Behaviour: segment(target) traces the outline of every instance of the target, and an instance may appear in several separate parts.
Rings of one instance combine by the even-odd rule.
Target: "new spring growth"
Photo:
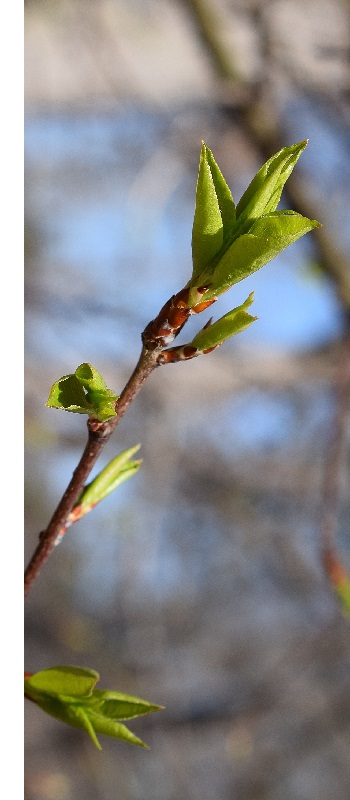
[[[229,188],[209,148],[203,141],[200,157],[192,235],[192,249],[193,269],[191,278],[186,287],[165,304],[157,318],[148,325],[143,334],[144,346],[149,349],[163,348],[170,344],[182,329],[190,315],[199,313],[214,303],[221,294],[259,269],[303,235],[319,225],[317,221],[308,219],[291,210],[276,210],[285,184],[307,143],[303,141],[281,150],[269,159],[258,172],[236,207]],[[167,363],[208,352],[226,339],[242,330],[255,319],[245,313],[252,301],[251,294],[244,303],[227,314],[216,323],[206,326],[194,340],[180,348],[166,350],[158,356],[158,363]],[[226,331],[223,337],[219,331]]]
[[[133,460],[132,457],[142,446],[138,444],[123,451],[108,463],[94,479],[90,483],[86,485],[79,499],[68,516],[65,524],[61,529],[57,537],[55,544],[56,546],[60,543],[68,528],[79,520],[88,513],[99,503],[123,483],[135,474],[140,468],[142,463],[142,459]]]
[[[103,422],[116,415],[115,406],[118,397],[112,390],[108,389],[106,384],[99,372],[90,363],[84,363],[76,368],[75,373],[64,376],[54,383],[50,391],[46,406],[65,410],[74,413],[87,414],[90,418]]]
[[[170,348],[162,352],[158,357],[158,363],[173,363],[182,360],[188,360],[197,356],[210,353],[228,339],[244,330],[258,318],[247,313],[247,309],[252,305],[254,295],[253,291],[243,304],[229,312],[216,322],[212,324],[212,317],[188,345],[181,346]]]
[[[82,364],[71,374],[64,376],[53,384],[46,406],[88,415],[89,440],[79,464],[65,493],[26,570],[25,587],[26,593],[44,563],[69,526],[87,513],[119,485],[138,470],[141,462],[132,460],[140,445],[129,448],[112,460],[89,485],[84,485],[95,461],[115,426],[140,389],[145,379],[158,364],[175,362],[211,352],[229,338],[243,331],[256,319],[248,311],[253,301],[253,293],[241,304],[216,321],[209,320],[190,342],[182,346],[169,347],[185,325],[190,315],[200,313],[213,304],[222,293],[257,270],[299,238],[320,224],[292,211],[276,211],[283,188],[307,142],[305,141],[280,150],[260,169],[236,207],[230,190],[209,148],[203,142],[201,150],[192,237],[193,272],[185,287],[167,301],[156,318],[149,323],[142,335],[144,346],[138,364],[119,398],[106,384],[99,372],[89,363]],[[121,692],[96,690],[95,685],[100,675],[94,670],[80,667],[60,666],[25,675],[25,695],[46,712],[68,724],[85,730],[96,746],[101,747],[96,735],[101,733],[144,747],[144,743],[125,726],[124,721],[162,708]],[[328,569],[343,604],[349,604],[349,580],[334,560],[328,559]]]
[[[114,691],[94,689],[100,675],[95,670],[73,666],[57,666],[32,674],[25,674],[24,685],[25,696],[39,706],[47,713],[74,727],[84,729],[97,748],[102,749],[96,734],[104,734],[148,749],[144,742],[127,728],[123,721],[161,710],[162,706],[155,705],[136,697]]]

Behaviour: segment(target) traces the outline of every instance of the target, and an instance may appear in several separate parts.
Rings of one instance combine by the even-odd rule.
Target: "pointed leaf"
[[[192,237],[193,279],[194,281],[211,262],[215,255],[221,248],[223,241],[223,224],[219,204],[211,171],[206,156],[206,147],[203,142],[196,190],[196,198]]]
[[[86,668],[70,666],[59,666],[49,668],[36,673],[25,679],[26,688],[30,690],[32,689],[53,695],[89,696],[99,679],[99,675],[96,671]]]
[[[140,716],[162,710],[162,706],[152,704],[139,698],[118,692],[99,690],[94,690],[93,697],[89,703],[95,712],[112,719],[121,720],[131,719]]]
[[[85,487],[78,501],[77,505],[81,505],[87,511],[111,493],[120,485],[138,471],[142,462],[141,460],[130,461],[131,457],[139,450],[141,445],[138,445],[125,450],[112,460],[96,477],[96,478]],[[81,516],[85,513],[83,509]]]
[[[94,690],[94,686],[99,677],[96,671],[78,667],[54,667],[25,677],[25,694],[47,713],[68,724],[86,731],[98,749],[102,749],[95,733],[102,733],[142,747],[148,747],[125,726],[119,720],[129,719],[156,711],[162,708],[136,697],[114,691]]]
[[[306,233],[319,225],[316,221],[308,219],[294,212],[288,211],[282,211],[263,217],[255,222],[251,229],[249,234],[245,234],[236,239],[221,259],[215,270],[210,289],[203,296],[203,300],[216,296],[253,273],[270,261],[287,247]]]
[[[98,750],[102,750],[102,749],[95,732],[95,728],[89,716],[86,712],[84,706],[70,706],[64,706],[67,715],[65,719],[61,717],[62,721],[75,727],[85,730]]]
[[[217,197],[223,225],[224,243],[229,237],[235,225],[236,219],[236,211],[233,199],[232,194],[210,149],[205,144],[207,162],[210,169]]]
[[[247,313],[247,309],[252,305],[254,293],[251,293],[245,302],[238,307],[229,312],[217,321],[208,327],[201,330],[194,338],[190,344],[202,351],[216,347],[229,338],[243,331],[254,322],[257,318],[252,316]]]
[[[307,144],[306,140],[291,146],[283,148],[269,159],[258,172],[243,195],[237,206],[237,222],[241,223],[248,218],[257,218],[276,209],[280,199],[284,185],[291,173],[297,161]]]
[[[293,242],[300,237],[313,228],[320,227],[320,223],[314,220],[311,220],[294,211],[282,209],[262,216],[254,222],[249,231],[250,234],[257,236],[264,236],[273,238],[282,237],[292,237]]]
[[[147,745],[138,737],[134,734],[123,724],[113,719],[110,719],[91,712],[89,715],[89,719],[95,731],[111,737],[123,740],[131,744],[139,746],[149,750]]]

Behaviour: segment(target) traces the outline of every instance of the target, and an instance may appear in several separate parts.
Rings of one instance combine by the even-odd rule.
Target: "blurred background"
[[[350,4],[344,0],[84,0],[25,0],[26,169],[26,560],[30,557],[76,465],[86,439],[85,418],[44,408],[51,384],[86,360],[94,364],[112,389],[121,391],[138,357],[141,331],[169,296],[184,286],[191,274],[191,228],[201,139],[211,148],[237,200],[261,164],[281,147],[308,137],[310,141],[282,203],[324,223],[316,236],[308,235],[259,272],[223,296],[214,311],[216,319],[256,291],[253,312],[260,321],[211,355],[154,372],[109,444],[98,468],[124,448],[141,442],[142,470],[69,532],[33,586],[26,607],[26,669],[33,672],[58,663],[89,666],[101,673],[101,688],[115,688],[166,706],[166,710],[129,726],[151,746],[149,753],[104,737],[100,754],[83,733],[65,726],[26,704],[26,800],[324,800],[349,798],[350,631],[323,565],[324,549],[331,546],[348,569],[350,565],[349,419],[346,412],[346,374],[349,370],[350,266]],[[186,334],[198,330],[197,320],[189,322]]]

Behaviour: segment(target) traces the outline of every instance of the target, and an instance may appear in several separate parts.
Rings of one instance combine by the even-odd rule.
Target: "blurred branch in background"
[[[325,457],[324,480],[322,496],[321,517],[321,543],[325,568],[342,604],[346,615],[350,617],[350,576],[337,556],[335,544],[337,531],[339,523],[338,519],[343,486],[348,485],[348,462],[347,455],[349,448],[349,438],[348,434],[350,406],[350,325],[348,320],[347,328],[339,348],[338,359],[338,367],[334,392],[334,419],[330,431],[328,446]]]
[[[246,92],[239,92],[239,103],[230,101],[230,94],[234,97],[236,88],[242,89],[244,78],[237,68],[237,59],[232,42],[229,51],[222,39],[223,28],[219,9],[221,5],[211,0],[183,0],[191,14],[198,34],[210,58],[218,80],[222,83],[220,97],[226,96],[225,111],[236,120],[238,115],[242,126],[258,151],[266,157],[281,148],[288,132],[284,121],[278,109],[278,94],[276,90],[276,73],[292,88],[296,80],[288,65],[274,60],[273,47],[270,37],[269,12],[275,4],[271,1],[266,3],[254,2],[249,4],[248,13],[253,15],[259,39],[263,63],[260,80],[255,82],[252,95],[252,87],[246,85]],[[318,201],[315,189],[309,180],[294,174],[285,188],[285,193],[292,207],[302,214],[321,221],[326,224],[313,232],[318,254],[318,264],[331,283],[341,306],[344,330],[342,347],[338,351],[339,364],[334,392],[335,413],[329,436],[330,443],[326,464],[322,506],[323,510],[321,544],[325,566],[333,584],[347,584],[349,578],[335,555],[335,542],[343,450],[346,444],[346,433],[350,409],[350,262],[336,241],[327,222],[326,204]],[[298,80],[298,89],[302,92],[307,90]]]
[[[147,723],[147,738],[153,749],[146,755],[105,747],[101,755],[49,719],[46,727],[29,708],[27,723],[28,771],[26,800],[108,800],[118,792],[119,800],[213,800],[349,799],[349,631],[320,567],[320,549],[330,551],[329,570],[337,581],[342,575],[334,545],[336,528],[343,562],[348,558],[349,499],[344,455],[346,422],[345,349],[340,345],[339,315],[346,328],[349,303],[348,218],[343,214],[336,234],[328,213],[348,196],[349,3],[341,0],[217,0],[207,3],[164,0],[26,0],[28,203],[37,237],[27,274],[30,327],[27,337],[29,418],[28,524],[36,541],[38,518],[44,525],[82,442],[80,426],[51,425],[41,408],[59,363],[64,373],[86,358],[96,359],[111,386],[120,387],[127,376],[125,342],[138,349],[140,325],[152,317],[149,286],[158,286],[160,304],[168,295],[175,275],[186,274],[190,257],[190,226],[200,138],[207,140],[238,193],[263,158],[283,144],[310,136],[307,158],[298,168],[297,195],[287,203],[324,222],[316,243],[318,267],[325,258],[326,281],[304,276],[309,249],[270,267],[257,292],[259,337],[189,365],[170,367],[165,382],[156,373],[119,429],[118,442],[142,441],[145,469],[133,488],[92,526],[79,524],[56,555],[56,568],[43,572],[39,591],[32,594],[27,626],[27,664],[91,661],[92,654],[108,682],[154,697],[168,707],[162,720]]]

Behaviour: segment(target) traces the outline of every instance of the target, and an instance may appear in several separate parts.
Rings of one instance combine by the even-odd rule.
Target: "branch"
[[[188,305],[190,290],[185,288],[168,300],[155,319],[149,323],[142,334],[143,346],[139,360],[129,380],[124,388],[115,405],[116,416],[104,422],[93,419],[88,420],[88,440],[80,461],[64,494],[47,528],[40,535],[39,542],[25,572],[24,591],[26,597],[41,569],[55,548],[60,542],[70,523],[69,517],[81,494],[87,479],[94,465],[114,430],[136,397],[145,381],[156,367],[160,365],[159,357],[164,347],[171,343],[181,330],[192,313],[198,313],[211,304],[214,300],[198,303],[194,310]],[[206,287],[197,291],[199,301]]]
[[[229,188],[211,152],[203,141],[200,157],[192,240],[193,268],[192,275],[187,285],[167,301],[156,318],[149,323],[142,334],[143,349],[135,369],[119,398],[107,388],[101,376],[88,364],[81,364],[73,375],[64,376],[51,389],[47,405],[89,415],[87,444],[70,482],[47,528],[40,536],[40,540],[25,573],[25,596],[42,567],[72,522],[72,512],[78,503],[88,477],[97,459],[115,428],[137,395],[146,379],[158,365],[209,353],[227,339],[243,330],[256,319],[246,312],[254,297],[252,292],[245,302],[212,324],[210,320],[191,342],[179,348],[171,348],[163,353],[178,335],[191,315],[200,313],[216,302],[218,296],[266,264],[283,249],[320,224],[292,211],[274,214],[284,185],[306,145],[305,140],[279,151],[259,170],[236,208]]]
[[[88,440],[80,461],[74,472],[71,480],[59,503],[55,512],[46,530],[41,533],[38,545],[31,559],[25,572],[24,591],[26,596],[43,566],[60,540],[68,525],[68,518],[79,498],[89,475],[94,465],[114,430],[139,392],[144,382],[157,365],[157,357],[161,348],[157,346],[153,351],[143,347],[140,357],[135,369],[115,405],[117,416],[105,422],[90,419],[88,423]]]
[[[341,485],[342,471],[344,464],[344,455],[350,399],[350,320],[347,320],[346,332],[342,343],[335,385],[335,403],[334,420],[328,444],[328,454],[325,465],[322,499],[321,524],[321,539],[323,563],[325,570],[336,591],[341,594],[342,585],[349,582],[349,577],[336,554],[336,537]]]

